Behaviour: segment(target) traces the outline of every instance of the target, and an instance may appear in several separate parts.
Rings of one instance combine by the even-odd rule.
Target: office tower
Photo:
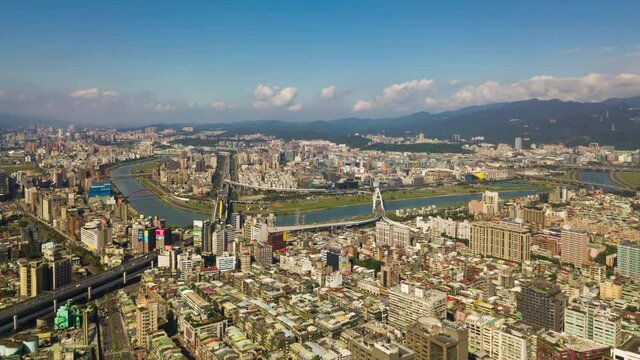
[[[4,171],[5,170],[0,170],[0,199],[4,199],[8,198],[10,194],[10,190],[9,179]]]
[[[44,290],[50,290],[47,274],[47,266],[44,262],[36,260],[34,261],[28,261],[25,259],[19,259],[18,261],[20,282],[20,296],[37,297]]]
[[[378,221],[376,224],[376,240],[378,245],[389,245],[395,248],[408,248],[412,246],[413,238],[413,234],[411,228],[408,227],[401,224],[393,224],[383,221]]]
[[[530,259],[531,236],[528,228],[516,223],[506,222],[495,223],[493,222],[479,222],[471,225],[469,244],[470,249],[472,253],[486,256],[490,256],[517,262],[523,262]]]
[[[221,255],[225,251],[229,233],[227,230],[220,227],[218,227],[212,235],[212,253],[216,255]]]
[[[158,328],[158,313],[159,309],[158,304],[154,299],[146,295],[142,292],[140,292],[137,299],[136,328],[136,338],[137,336],[139,346],[147,347],[147,342],[149,335],[156,331]]]
[[[523,216],[523,221],[526,223],[533,224],[536,229],[541,229],[545,228],[545,211],[543,208],[534,206],[527,206],[523,208],[522,214]]]
[[[380,273],[380,285],[385,288],[390,288],[398,284],[400,280],[399,275],[399,270],[397,265],[392,261],[385,257],[384,265],[381,266]]]
[[[406,283],[402,283],[389,289],[388,323],[400,330],[404,331],[406,327],[414,322],[416,318],[423,317],[433,317],[439,320],[445,320],[446,316],[446,293],[437,290],[427,289],[421,287],[417,285]]]
[[[231,216],[230,223],[234,230],[242,230],[244,226],[244,220],[245,222],[244,215],[241,213],[235,213],[235,212],[231,214]]]
[[[201,231],[201,247],[202,253],[209,254],[213,253],[213,242],[215,241],[213,237],[213,233],[215,226],[208,220],[204,220]],[[195,242],[195,236],[194,239]]]
[[[251,272],[251,252],[247,249],[242,249],[240,258],[241,264],[241,271],[245,273],[247,273]]]
[[[516,137],[514,142],[514,146],[515,150],[519,151],[522,150],[522,138],[520,137]]]
[[[567,335],[574,336],[586,340],[590,340],[603,346],[607,346],[616,347],[622,343],[621,322],[620,316],[610,311],[600,303],[591,302],[570,305],[565,311],[564,331]]]
[[[66,257],[55,260],[49,262],[48,267],[50,275],[50,282],[49,280],[51,290],[54,290],[68,284],[72,283],[72,265],[70,257]]]
[[[483,213],[490,215],[497,215],[500,209],[499,204],[499,193],[497,192],[485,191],[482,196],[483,209]]]
[[[559,286],[551,283],[543,279],[537,278],[531,282],[522,286],[521,291],[517,303],[517,309],[521,312],[523,321],[528,324],[559,332],[563,331],[564,313],[567,302],[567,298],[562,292]]]
[[[640,243],[633,243],[629,241],[623,241],[617,245],[617,259],[616,272],[620,275],[631,279],[635,281],[640,281]]]
[[[258,242],[253,244],[253,255],[257,263],[263,266],[271,266],[272,262],[273,253],[271,245],[264,243]]]
[[[405,346],[415,351],[415,360],[456,360],[468,358],[468,334],[467,330],[452,323],[445,322],[445,323],[433,318],[421,317],[414,323],[406,328]]]
[[[561,233],[561,263],[569,263],[578,266],[582,266],[588,264],[590,260],[588,248],[589,241],[589,237],[586,232],[573,230],[564,228]]]
[[[86,245],[91,250],[97,253],[101,252],[106,247],[111,243],[112,237],[112,230],[109,224],[97,220],[85,223],[80,232],[80,236],[82,243]]]

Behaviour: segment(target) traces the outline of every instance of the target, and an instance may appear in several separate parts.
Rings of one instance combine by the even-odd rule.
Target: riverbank
[[[617,185],[631,189],[640,189],[640,172],[624,171],[620,171],[618,172],[612,172],[610,175],[612,181]]]
[[[267,206],[263,206],[250,204],[235,204],[235,210],[242,210],[247,214],[263,214],[274,213],[280,215],[285,215],[302,214],[312,212],[358,205],[370,204],[372,200],[371,195],[361,194],[351,196],[339,195],[319,197],[312,197],[304,199],[273,202]],[[391,202],[400,200],[413,199],[479,194],[487,190],[500,192],[513,191],[542,190],[544,186],[525,183],[517,185],[501,185],[494,186],[486,185],[460,185],[448,187],[410,190],[400,190],[384,192],[383,197],[385,202]]]

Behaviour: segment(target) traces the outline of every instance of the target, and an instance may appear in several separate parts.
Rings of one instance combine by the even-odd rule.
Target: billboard
[[[160,241],[164,242],[165,238],[165,229],[156,229],[155,234],[156,241]]]
[[[149,240],[149,232],[148,230],[144,230],[144,241],[146,244]]]
[[[141,229],[138,230],[138,234],[137,236],[138,242],[143,242],[144,240],[144,231]]]
[[[193,243],[195,247],[201,248],[202,244],[202,235],[203,221],[201,220],[194,220],[193,223],[193,229],[192,233],[193,239]]]

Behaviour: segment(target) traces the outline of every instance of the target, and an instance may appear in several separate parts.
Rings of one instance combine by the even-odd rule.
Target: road
[[[8,324],[12,323],[14,315],[18,315],[18,320],[27,320],[21,317],[33,315],[37,311],[45,309],[53,310],[53,303],[54,299],[58,301],[59,306],[67,299],[77,296],[87,296],[89,286],[92,288],[92,295],[97,296],[101,286],[108,284],[122,282],[124,272],[130,275],[145,269],[153,262],[157,262],[157,251],[145,256],[131,260],[120,266],[89,277],[80,281],[62,287],[53,291],[44,293],[37,297],[26,300],[4,309],[0,311],[0,327],[3,328]]]
[[[105,297],[103,301],[98,302],[100,309],[100,323],[102,338],[102,348],[101,352],[104,360],[134,360],[134,355],[130,346],[129,337],[127,333],[121,313],[117,305],[116,296],[112,293]]]

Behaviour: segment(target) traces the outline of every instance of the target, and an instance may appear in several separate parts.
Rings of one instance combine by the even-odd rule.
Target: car
[[[74,287],[76,288],[80,287],[80,284],[78,284]]]

